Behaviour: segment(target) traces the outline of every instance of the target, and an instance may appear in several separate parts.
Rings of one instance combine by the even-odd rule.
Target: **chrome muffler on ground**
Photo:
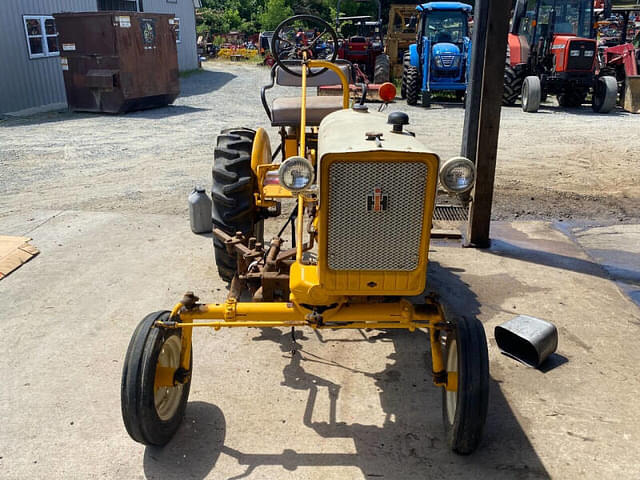
[[[520,315],[496,327],[494,331],[495,338],[499,348],[506,354],[532,367],[537,368],[557,349],[558,341],[558,331],[554,325],[544,320],[524,315]]]

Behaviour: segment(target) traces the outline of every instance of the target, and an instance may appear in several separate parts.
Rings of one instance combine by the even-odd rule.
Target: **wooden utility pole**
[[[462,154],[476,163],[477,171],[476,183],[472,194],[467,235],[467,245],[482,248],[489,247],[489,235],[501,110],[509,19],[513,0],[476,0],[474,14],[474,23],[472,60],[463,134]]]

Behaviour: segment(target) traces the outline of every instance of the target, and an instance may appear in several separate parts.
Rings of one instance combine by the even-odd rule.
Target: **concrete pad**
[[[601,227],[573,228],[572,233],[578,242],[588,253],[592,257],[605,268],[613,280],[617,282],[622,290],[640,307],[640,225],[612,225],[614,226]]]
[[[548,478],[633,478],[640,475],[637,452],[640,441],[640,421],[636,413],[640,381],[635,373],[640,357],[636,341],[640,328],[640,312],[610,280],[607,272],[566,236],[543,223],[496,224],[494,246],[486,251],[459,248],[458,242],[438,242],[432,246],[429,282],[457,314],[477,315],[485,325],[489,340],[492,379],[490,407],[485,439],[476,455],[459,457],[446,449],[441,421],[441,392],[431,385],[427,338],[425,332],[296,331],[297,354],[292,356],[291,332],[277,329],[202,330],[195,332],[193,386],[184,424],[165,449],[146,448],[130,440],[122,424],[119,401],[122,360],[134,326],[150,311],[168,308],[191,288],[205,301],[223,301],[227,292],[212,266],[210,237],[193,235],[184,216],[63,211],[7,215],[3,219],[3,233],[32,236],[42,254],[0,282],[0,314],[7,340],[1,362],[0,415],[4,422],[0,438],[0,470],[3,478],[306,478]],[[517,314],[530,314],[556,323],[561,334],[558,353],[543,371],[529,369],[497,352],[492,328]]]

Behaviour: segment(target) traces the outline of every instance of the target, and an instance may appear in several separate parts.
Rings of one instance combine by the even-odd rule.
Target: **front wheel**
[[[593,94],[592,105],[593,110],[598,113],[609,113],[615,108],[617,100],[618,86],[616,78],[612,76],[604,76],[597,79]]]
[[[453,331],[446,336],[444,357],[448,380],[447,385],[443,390],[443,418],[448,445],[455,452],[461,454],[470,454],[475,450],[480,442],[488,410],[489,382],[489,368],[487,344],[483,326],[476,318],[469,319],[459,318]]]
[[[542,91],[540,79],[535,76],[529,76],[524,79],[522,90],[522,110],[525,112],[533,113],[538,111],[542,100]]]
[[[156,321],[165,321],[169,319],[170,311],[161,311],[146,316],[138,326],[131,339],[126,355],[123,370],[121,388],[121,409],[125,426],[132,439],[143,444],[161,446],[169,442],[179,427],[185,411],[191,383],[191,365],[188,372],[180,370],[181,338],[181,330],[163,328],[155,326]]]

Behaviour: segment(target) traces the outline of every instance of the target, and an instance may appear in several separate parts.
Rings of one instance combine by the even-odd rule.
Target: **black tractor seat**
[[[270,107],[266,97],[266,91],[276,86],[301,87],[302,78],[285,71],[275,64],[271,71],[271,85],[263,86],[261,90],[261,99],[272,126],[300,126],[301,96],[276,97]],[[343,109],[342,96],[325,96],[307,95],[306,102],[306,125],[311,126],[319,126],[322,121],[329,113]],[[327,85],[341,85],[340,79],[336,73],[331,70],[327,70],[321,74],[307,78],[307,87],[317,87]],[[351,62],[336,62],[346,76],[348,81],[351,81]],[[290,68],[299,70],[299,66]]]

